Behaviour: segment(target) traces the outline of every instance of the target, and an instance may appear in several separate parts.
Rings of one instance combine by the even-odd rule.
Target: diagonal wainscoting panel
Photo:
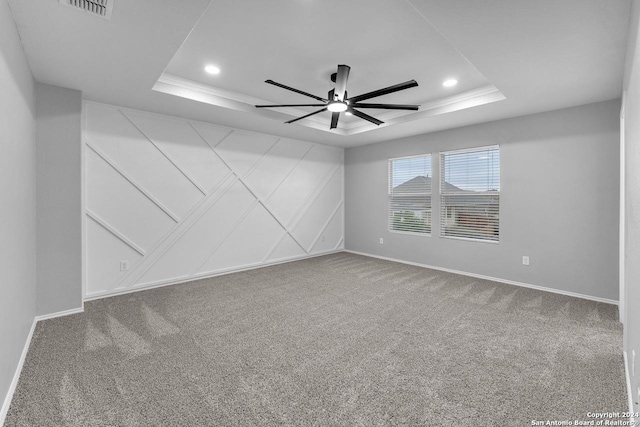
[[[112,234],[139,254],[143,256],[146,254],[146,251],[115,228],[94,212],[93,213],[90,209],[86,209],[86,215]]]
[[[343,199],[342,194],[343,184],[341,168],[337,168],[329,179],[313,202],[309,204],[304,212],[296,223],[292,231],[293,236],[303,245],[305,249],[309,250],[321,232],[323,228],[331,218],[337,207],[341,204]]]
[[[187,214],[143,259],[136,268],[121,280],[123,285],[127,287],[134,286],[139,283],[140,279],[181,239],[183,235],[189,231],[191,227],[198,223],[203,215],[205,215],[232,186],[237,180],[234,174],[230,173],[217,188],[216,188],[208,195]]]
[[[88,141],[107,155],[114,163],[115,167],[122,170],[137,182],[181,218],[203,197],[199,190],[144,136],[140,133],[118,109],[91,104],[85,104],[85,136]]]
[[[268,253],[276,240],[281,236],[284,231],[269,212],[260,204],[256,204],[251,211],[233,230],[230,234],[200,269],[199,274],[229,269],[241,265],[254,265],[260,263]]]
[[[190,125],[202,138],[211,148],[214,148],[233,132],[231,129],[203,123],[197,122],[189,122]]]
[[[86,155],[87,227],[87,297],[103,296],[139,288],[209,276],[220,272],[302,257],[343,247],[343,149],[227,128],[90,102],[84,102]],[[120,261],[129,261],[129,271],[120,272]]]
[[[243,180],[262,201],[266,200],[278,187],[298,164],[312,147],[311,143],[300,141],[285,139],[281,139],[275,145],[264,157],[263,159]],[[264,179],[266,175],[270,179]]]
[[[196,223],[170,247],[144,275],[137,284],[155,283],[162,280],[189,277],[191,272],[201,264],[213,248],[223,240],[229,232],[228,227],[234,223],[238,217],[243,215],[257,202],[253,196],[240,181],[236,181]]]
[[[153,247],[175,224],[174,220],[152,202],[118,173],[92,150],[86,150],[86,204],[89,211],[93,212],[137,245],[147,251]]]
[[[87,295],[114,290],[114,285],[126,272],[120,271],[120,262],[125,260],[129,262],[129,267],[133,268],[136,263],[143,257],[137,252],[89,217],[86,220],[87,245],[86,243],[87,257]]]
[[[334,250],[340,244],[343,239],[344,223],[343,224],[342,206],[336,210],[333,216],[326,225],[324,229],[318,237],[310,252],[313,253],[319,253]]]
[[[266,257],[265,262],[270,262],[304,256],[307,254],[294,239],[287,233],[276,245],[272,250],[270,254]]]
[[[290,226],[296,214],[303,206],[304,202],[310,198],[330,170],[340,164],[342,149],[318,145],[314,145],[304,158],[286,178],[266,202],[269,210],[287,226]]]
[[[160,209],[177,223],[180,221],[177,215],[171,211],[168,207],[163,204],[155,197],[147,191],[138,183],[121,169],[117,168],[112,160],[108,156],[93,145],[85,138],[85,143],[88,148],[89,149],[96,154],[114,170],[119,174],[142,194],[146,197]]]
[[[234,131],[221,142],[215,149],[225,162],[238,176],[242,177],[250,171],[274,145],[278,139],[277,137]]]
[[[226,166],[188,122],[177,120],[171,120],[146,114],[126,112],[127,116],[149,140],[153,141],[173,162],[179,168],[206,193],[218,184],[230,171]]]

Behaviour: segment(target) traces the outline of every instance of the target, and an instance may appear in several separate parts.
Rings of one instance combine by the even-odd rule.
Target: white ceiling
[[[111,21],[60,4],[58,0],[21,1],[8,0],[36,81],[81,90],[85,99],[343,147],[366,144],[465,125],[617,98],[621,92],[630,0],[242,0],[115,0]],[[339,63],[352,66],[347,89],[351,96],[414,79],[420,86],[367,101],[422,104],[420,112],[369,110],[364,112],[387,122],[379,127],[354,117],[341,117],[339,128],[330,132],[328,112],[289,125],[282,122],[315,110],[311,108],[287,109],[255,109],[253,103],[314,103],[312,99],[263,83],[267,78],[324,97],[333,86],[329,78]],[[205,74],[202,68],[212,62],[223,70],[217,77]],[[442,81],[453,76],[461,82],[455,88],[442,88]]]

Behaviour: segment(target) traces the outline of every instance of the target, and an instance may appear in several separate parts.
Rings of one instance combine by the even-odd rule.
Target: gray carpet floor
[[[626,395],[619,323],[615,306],[345,253],[337,254],[88,302],[84,313],[39,322],[4,426],[442,426],[531,426],[533,420],[583,420],[588,412],[625,411]]]

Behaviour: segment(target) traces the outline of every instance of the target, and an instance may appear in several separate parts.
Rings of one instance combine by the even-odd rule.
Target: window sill
[[[387,229],[389,233],[400,234],[416,236],[425,237],[431,237],[431,233],[425,233],[415,232],[403,231]]]
[[[495,244],[500,244],[499,240],[494,240],[480,239],[463,237],[449,236],[445,236],[441,235],[440,237],[444,239],[458,240],[474,242],[482,243]]]

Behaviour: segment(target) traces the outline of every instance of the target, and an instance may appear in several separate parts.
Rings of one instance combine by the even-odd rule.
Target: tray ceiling
[[[385,122],[382,127],[504,99],[498,90],[409,2],[390,2],[386,0],[262,1],[217,0],[211,4],[170,62],[154,88],[159,91],[271,118],[281,122],[313,112],[314,108],[281,108],[270,111],[255,109],[254,104],[279,104],[306,103],[310,98],[263,83],[268,79],[323,97],[335,86],[329,78],[340,63],[352,66],[347,89],[350,97],[413,79],[419,82],[419,87],[387,95],[370,101],[422,105],[419,112],[371,110],[367,112]],[[325,112],[290,125],[311,127],[320,130],[347,135],[374,130],[379,127],[355,117],[341,116],[337,130],[329,130],[330,112]],[[214,64],[222,70],[220,74],[210,75],[203,70],[207,64]],[[460,83],[453,87],[443,87],[442,82],[454,78]]]
[[[287,137],[347,147],[505,118],[613,99],[620,97],[631,0],[489,0],[475,3],[467,0],[242,0],[169,0],[161,2],[150,0],[115,0],[110,21],[64,5],[56,0],[32,2],[8,0],[36,81],[81,90],[85,99]],[[255,109],[254,103],[305,103],[304,97],[264,83],[267,78],[324,97],[333,86],[329,78],[339,63],[352,66],[347,90],[351,96],[414,79],[420,86],[378,98],[374,102],[422,104],[418,112],[372,110],[366,112],[386,122],[379,127],[354,117],[341,117],[339,128],[330,132],[328,112],[289,125],[282,122],[312,111],[308,109]],[[211,62],[222,69],[216,77],[204,73],[203,67]],[[460,81],[454,88],[444,88],[441,83],[450,77]]]

